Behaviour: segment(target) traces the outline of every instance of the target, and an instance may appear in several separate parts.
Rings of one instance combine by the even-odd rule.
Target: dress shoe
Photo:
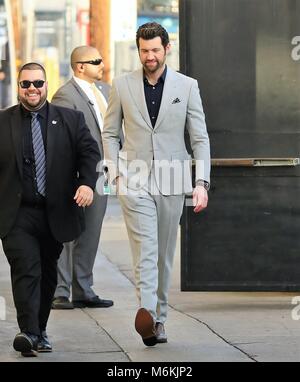
[[[58,297],[56,297],[52,302],[52,309],[74,309],[73,303],[69,301],[70,300],[66,297],[60,296]]]
[[[21,352],[22,356],[27,357],[36,357],[37,355],[37,350],[38,336],[33,334],[22,332],[17,334],[14,340],[13,345],[14,349],[19,352]]]
[[[113,305],[113,301],[111,300],[107,300],[101,299],[97,296],[96,296],[89,300],[73,300],[73,306],[76,308],[82,308],[86,307],[91,308],[105,308],[110,307]]]
[[[157,341],[154,322],[153,318],[149,311],[144,308],[140,308],[137,313],[136,315],[135,322],[135,328],[142,338],[143,342],[146,346],[154,346],[157,342]]]
[[[167,336],[165,332],[164,325],[163,323],[157,322],[155,326],[156,335],[157,343],[167,343]]]
[[[52,352],[52,346],[50,342],[49,341],[46,331],[42,331],[40,336],[39,337],[37,347],[37,351],[40,352]]]

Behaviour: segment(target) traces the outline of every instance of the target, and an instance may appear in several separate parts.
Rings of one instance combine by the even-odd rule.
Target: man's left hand
[[[208,197],[207,190],[202,186],[196,186],[194,190],[193,191],[193,200],[194,212],[197,213],[206,208],[208,203]]]
[[[83,207],[90,206],[93,200],[93,191],[89,186],[85,186],[83,185],[78,188],[74,197],[74,199],[79,207]]]

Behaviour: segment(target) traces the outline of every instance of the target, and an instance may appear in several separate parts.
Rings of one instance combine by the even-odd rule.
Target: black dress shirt
[[[23,133],[23,169],[22,190],[23,188],[22,197],[22,204],[31,206],[36,207],[42,207],[45,202],[45,198],[38,193],[37,186],[35,168],[35,164],[32,140],[31,125],[31,112],[27,110],[21,105],[21,117]],[[39,110],[37,112],[41,127],[45,150],[45,155],[46,153],[47,122],[48,118],[48,103],[46,102],[44,106]]]
[[[160,107],[163,91],[164,84],[167,71],[167,66],[166,66],[163,73],[162,74],[155,85],[150,84],[144,73],[144,90],[147,107],[150,118],[152,125],[153,129],[154,128],[158,115]]]

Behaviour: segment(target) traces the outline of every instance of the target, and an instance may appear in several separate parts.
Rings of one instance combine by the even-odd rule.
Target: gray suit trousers
[[[128,191],[127,195],[118,194],[127,228],[130,244],[133,256],[133,262],[136,286],[136,291],[140,306],[149,310],[155,321],[164,323],[167,317],[168,299],[168,291],[171,279],[171,273],[176,246],[177,233],[180,219],[182,213],[184,200],[184,195],[177,195],[165,196],[161,194],[158,189],[153,175],[150,175],[147,191],[140,195],[132,194]],[[151,182],[151,189],[149,185]]]
[[[93,202],[91,206],[85,208],[85,216],[86,228],[79,238],[69,243],[64,243],[64,248],[58,262],[58,283],[54,297],[62,296],[70,298],[72,286],[72,300],[87,300],[93,298],[95,294],[91,287],[93,284],[93,268],[99,243],[102,224],[106,209],[107,203],[107,195],[100,195],[95,192]]]

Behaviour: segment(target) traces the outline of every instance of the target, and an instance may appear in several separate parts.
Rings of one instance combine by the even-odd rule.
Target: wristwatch
[[[199,179],[201,180],[197,180],[196,182],[196,186],[203,186],[208,192],[210,188],[210,183],[206,181]]]

